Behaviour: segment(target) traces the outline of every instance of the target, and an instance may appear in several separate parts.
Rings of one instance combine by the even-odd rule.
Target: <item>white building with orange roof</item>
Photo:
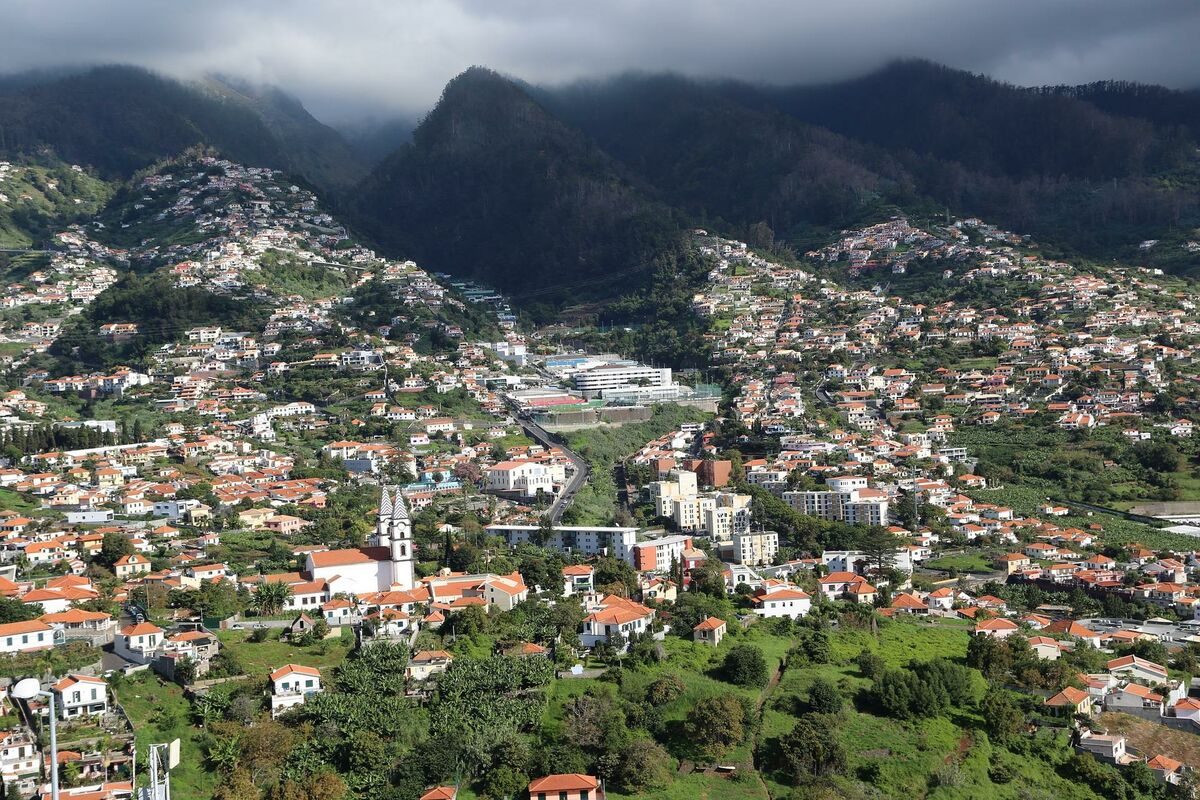
[[[114,563],[114,573],[119,580],[126,580],[136,575],[151,572],[151,563],[149,558],[143,555],[136,553],[127,555],[123,556]]]
[[[808,614],[812,605],[811,596],[796,586],[785,582],[765,581],[763,586],[752,599],[755,613],[764,618],[784,618],[797,619]]]
[[[446,671],[453,660],[453,656],[449,652],[442,650],[427,650],[417,652],[411,657],[410,662],[406,670],[406,676],[412,681],[423,681],[436,674]]]
[[[309,580],[325,579],[330,596],[345,593],[355,596],[394,589],[407,590],[415,586],[415,559],[411,520],[400,487],[386,486],[382,489],[380,509],[377,516],[375,546],[311,552],[307,555],[305,573]]]
[[[634,601],[609,594],[599,602],[584,620],[580,640],[584,647],[593,647],[601,641],[611,642],[614,637],[621,636],[627,643],[630,636],[643,634],[651,629],[655,616],[654,610]]]
[[[108,687],[106,681],[99,677],[83,675],[71,674],[54,684],[51,688],[58,699],[57,708],[60,718],[65,720],[80,717],[102,714],[108,712]]]
[[[148,663],[162,646],[164,641],[164,631],[152,623],[143,622],[128,626],[119,630],[114,642],[114,652],[129,660],[144,663]]]
[[[717,617],[708,617],[693,627],[693,641],[717,647],[725,634],[727,627],[726,621]]]
[[[594,567],[587,564],[565,566],[562,571],[564,582],[563,594],[569,596],[580,594],[591,594],[594,590]]]
[[[0,776],[5,786],[13,785],[19,787],[23,792],[30,791],[41,778],[42,758],[42,751],[31,732],[24,728],[0,732]]]
[[[315,667],[293,664],[288,664],[271,673],[269,677],[271,685],[271,714],[274,719],[293,707],[301,705],[311,696],[323,691],[320,671]]]
[[[1166,784],[1177,785],[1183,781],[1184,773],[1184,767],[1183,763],[1164,754],[1157,754],[1146,761],[1146,765],[1158,780]]]
[[[1018,632],[1020,627],[1011,620],[1003,618],[995,618],[991,619],[983,619],[978,621],[973,631],[974,635],[984,635],[999,639],[1004,639]]]

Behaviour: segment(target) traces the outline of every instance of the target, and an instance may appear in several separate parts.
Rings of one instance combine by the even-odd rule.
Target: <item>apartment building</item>
[[[772,564],[779,550],[779,536],[777,532],[771,531],[747,531],[733,534],[727,549],[723,544],[721,551],[723,559],[729,553],[727,559],[734,563],[745,565],[757,565]]]
[[[632,527],[602,526],[555,526],[542,545],[563,552],[588,556],[607,555],[632,564],[631,552],[637,540],[637,529]],[[497,525],[488,525],[486,529],[489,535],[502,536],[511,548],[521,543],[532,541],[543,532],[537,525]]]
[[[678,561],[682,560],[684,552],[692,547],[692,537],[684,535],[673,535],[638,543],[631,549],[631,563],[637,571],[667,571]]]
[[[677,529],[684,532],[705,534],[715,542],[728,542],[735,534],[749,532],[752,496],[723,491],[699,493],[697,473],[684,470],[672,470],[670,479],[650,484],[650,493],[659,516],[672,519]]]
[[[849,524],[883,526],[888,523],[889,500],[885,491],[868,488],[867,478],[858,476],[843,476],[826,479],[827,490],[783,492],[782,499],[799,513],[827,520],[845,522]]]

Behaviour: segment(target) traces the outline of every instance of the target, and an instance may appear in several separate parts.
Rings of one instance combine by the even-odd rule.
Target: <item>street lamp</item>
[[[50,732],[51,740],[51,778],[52,800],[59,800],[58,756],[56,732],[56,710],[53,692],[42,691],[39,679],[30,677],[17,682],[10,690],[10,696],[19,700],[28,701],[35,697],[42,696],[49,699]]]

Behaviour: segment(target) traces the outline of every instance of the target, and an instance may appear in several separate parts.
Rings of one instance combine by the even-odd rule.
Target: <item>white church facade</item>
[[[399,486],[383,486],[373,546],[310,553],[307,558],[305,571],[309,580],[326,580],[328,594],[332,596],[341,593],[357,596],[384,591],[407,591],[416,587],[415,568],[411,520]]]

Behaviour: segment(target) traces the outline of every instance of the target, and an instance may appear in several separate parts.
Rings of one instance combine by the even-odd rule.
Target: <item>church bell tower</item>
[[[413,588],[415,584],[414,556],[412,534],[412,522],[399,486],[384,486],[380,509],[380,517],[376,527],[379,532],[379,546],[389,548],[391,565],[391,584],[405,590]]]

